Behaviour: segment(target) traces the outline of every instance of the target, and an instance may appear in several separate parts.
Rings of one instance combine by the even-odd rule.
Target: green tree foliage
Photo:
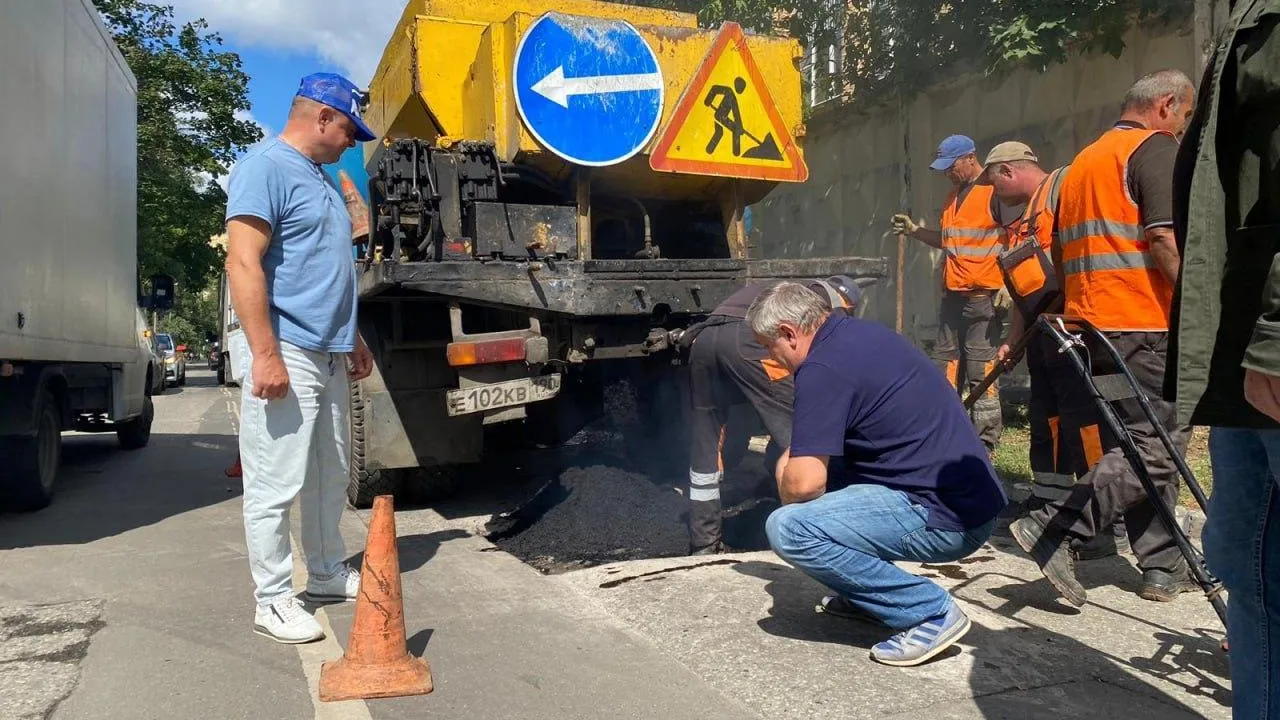
[[[1125,31],[1135,25],[1183,20],[1194,11],[1191,0],[642,0],[642,4],[697,13],[702,24],[713,28],[728,19],[764,33],[776,28],[820,49],[843,46],[842,71],[830,93],[865,106],[891,99],[906,99],[940,79],[971,71],[994,73],[1025,64],[1042,70],[1076,52],[1099,50],[1119,56]]]
[[[218,277],[214,277],[207,287],[182,292],[177,294],[174,307],[162,315],[159,325],[161,331],[170,333],[177,343],[187,345],[198,353],[207,348],[206,335],[218,333],[219,287]]]
[[[178,286],[174,318],[185,316],[188,308],[208,309],[191,298],[213,282],[224,259],[221,251],[209,245],[209,238],[222,232],[226,195],[213,179],[225,173],[239,151],[261,138],[259,126],[239,114],[248,110],[247,78],[237,54],[222,49],[222,39],[202,20],[178,26],[171,7],[137,0],[93,0],[137,80],[138,160],[138,233],[140,274],[145,278],[157,272],[174,276]],[[213,313],[201,324],[216,322],[216,300]]]

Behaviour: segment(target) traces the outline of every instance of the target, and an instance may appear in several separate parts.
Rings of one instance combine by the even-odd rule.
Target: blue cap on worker
[[[976,145],[972,139],[963,135],[953,135],[946,138],[939,144],[935,161],[929,167],[936,171],[944,171],[950,169],[958,159],[970,154],[976,154]]]
[[[357,86],[345,77],[334,73],[314,73],[303,78],[296,95],[310,99],[333,108],[346,116],[356,127],[355,139],[360,142],[374,141],[376,137],[360,116],[360,103],[362,94]]]

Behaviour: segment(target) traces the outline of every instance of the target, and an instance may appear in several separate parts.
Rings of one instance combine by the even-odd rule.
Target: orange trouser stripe
[[[1091,469],[1101,458],[1103,453],[1098,424],[1081,427],[1080,434],[1084,450],[1087,467]]]
[[[1053,450],[1053,467],[1058,470],[1059,446],[1059,439],[1060,419],[1058,416],[1048,417],[1047,422],[1051,435]]]

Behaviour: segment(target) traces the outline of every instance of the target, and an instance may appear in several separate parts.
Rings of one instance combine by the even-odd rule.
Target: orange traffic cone
[[[320,701],[392,697],[427,694],[434,690],[428,662],[408,654],[407,647],[392,495],[383,495],[375,498],[361,573],[361,581],[348,648],[342,659],[322,664],[319,688]]]
[[[364,242],[369,234],[369,209],[362,196],[357,189],[353,181],[345,171],[340,169],[338,173],[341,189],[345,204],[352,221],[352,244],[358,244]]]

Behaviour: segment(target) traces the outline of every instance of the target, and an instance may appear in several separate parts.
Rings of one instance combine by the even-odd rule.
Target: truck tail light
[[[448,363],[455,367],[526,360],[526,338],[521,338],[449,343],[446,350]]]

